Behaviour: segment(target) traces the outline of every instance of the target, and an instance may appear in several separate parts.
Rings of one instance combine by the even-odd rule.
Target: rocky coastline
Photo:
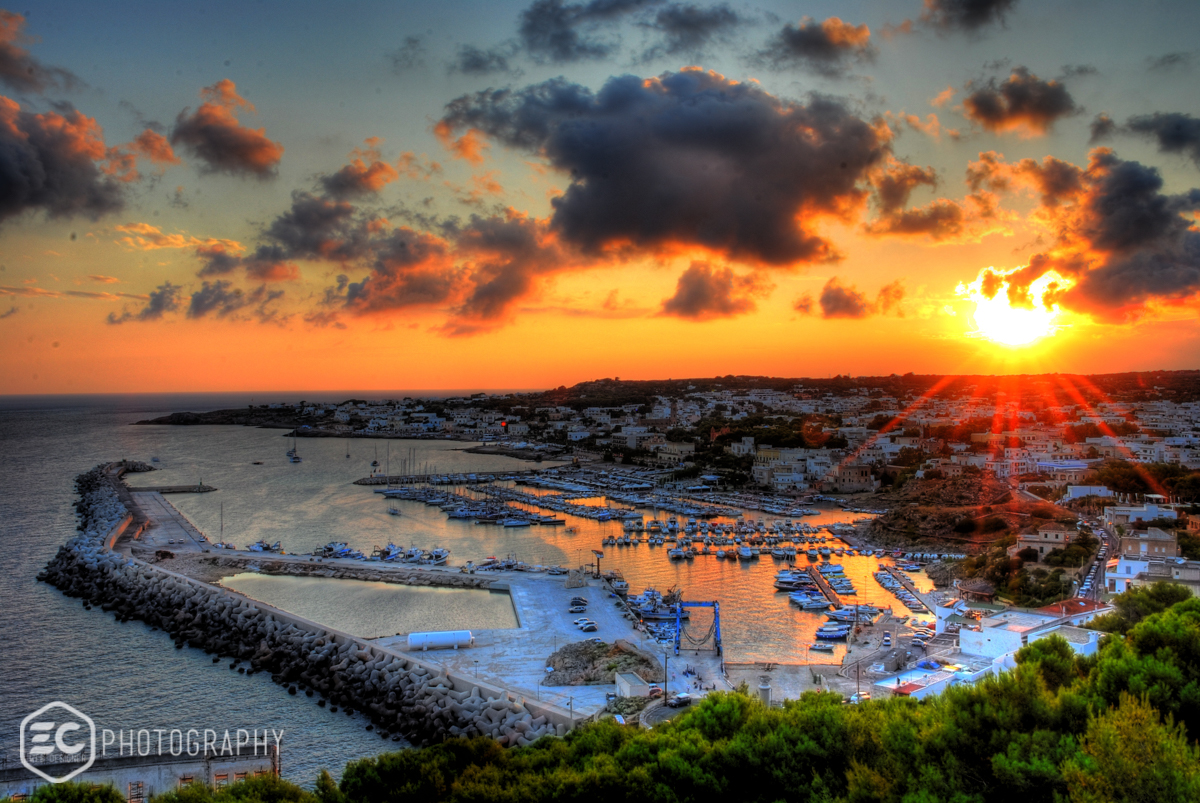
[[[213,662],[229,659],[231,669],[248,674],[266,672],[292,695],[320,696],[317,704],[363,714],[382,737],[424,746],[455,736],[487,735],[505,746],[526,745],[545,735],[564,735],[569,725],[553,712],[514,698],[505,690],[450,675],[446,671],[257,604],[241,596],[113,551],[105,545],[112,532],[129,520],[131,512],[121,500],[104,465],[77,477],[79,533],[66,543],[37,577],[86,605],[113,613],[119,621],[139,620],[172,636],[177,650],[187,645],[214,655]]]

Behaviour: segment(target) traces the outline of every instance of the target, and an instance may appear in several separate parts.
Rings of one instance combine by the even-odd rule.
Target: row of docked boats
[[[314,550],[310,554],[315,557],[327,559],[344,559],[426,565],[445,565],[450,555],[450,549],[439,547],[427,551],[415,545],[406,549],[389,542],[386,547],[375,547],[369,556],[358,550],[352,548],[343,542],[330,542],[324,546]]]
[[[470,520],[477,524],[489,524],[513,528],[517,527],[565,525],[565,520],[554,516],[549,516],[518,508],[499,502],[478,499],[425,487],[405,487],[376,491],[388,498],[422,502],[428,506],[440,507],[451,519]],[[397,509],[390,507],[389,512]]]
[[[643,515],[632,511],[598,505],[588,505],[578,504],[559,494],[536,495],[512,488],[493,486],[481,489],[482,493],[493,499],[497,499],[507,502],[513,502],[598,521],[607,521],[622,520],[635,517],[641,519]]]
[[[874,574],[876,581],[886,590],[893,594],[911,612],[915,614],[930,614],[929,608],[898,579],[890,572],[882,568]]]

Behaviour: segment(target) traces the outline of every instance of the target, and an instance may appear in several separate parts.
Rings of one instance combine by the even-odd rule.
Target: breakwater
[[[230,658],[230,667],[246,673],[266,672],[290,694],[319,695],[319,704],[363,714],[383,737],[402,736],[421,746],[453,736],[486,735],[506,746],[526,745],[545,735],[565,735],[574,719],[558,706],[522,700],[503,688],[475,680],[247,599],[236,594],[113,551],[112,547],[134,516],[118,495],[109,467],[100,466],[77,477],[79,534],[67,541],[38,577],[92,607],[111,612],[122,621],[139,620],[172,636],[178,649],[186,644],[215,655],[214,662]]]

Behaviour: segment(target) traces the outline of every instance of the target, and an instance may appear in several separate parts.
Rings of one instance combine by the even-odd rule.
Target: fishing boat
[[[818,630],[815,635],[816,639],[832,640],[841,640],[847,638],[850,629],[843,629],[845,630],[829,631]]]
[[[827,643],[818,643],[809,644],[809,649],[815,651],[832,653],[835,649],[835,645]]]

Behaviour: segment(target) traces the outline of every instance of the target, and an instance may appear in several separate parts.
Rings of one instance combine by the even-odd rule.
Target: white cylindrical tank
[[[407,638],[407,646],[409,650],[420,650],[454,648],[473,646],[474,638],[470,631],[445,631],[443,632],[420,632],[410,633]]]
[[[759,696],[762,703],[767,706],[771,705],[772,689],[768,679],[764,678],[760,681],[758,689]]]

